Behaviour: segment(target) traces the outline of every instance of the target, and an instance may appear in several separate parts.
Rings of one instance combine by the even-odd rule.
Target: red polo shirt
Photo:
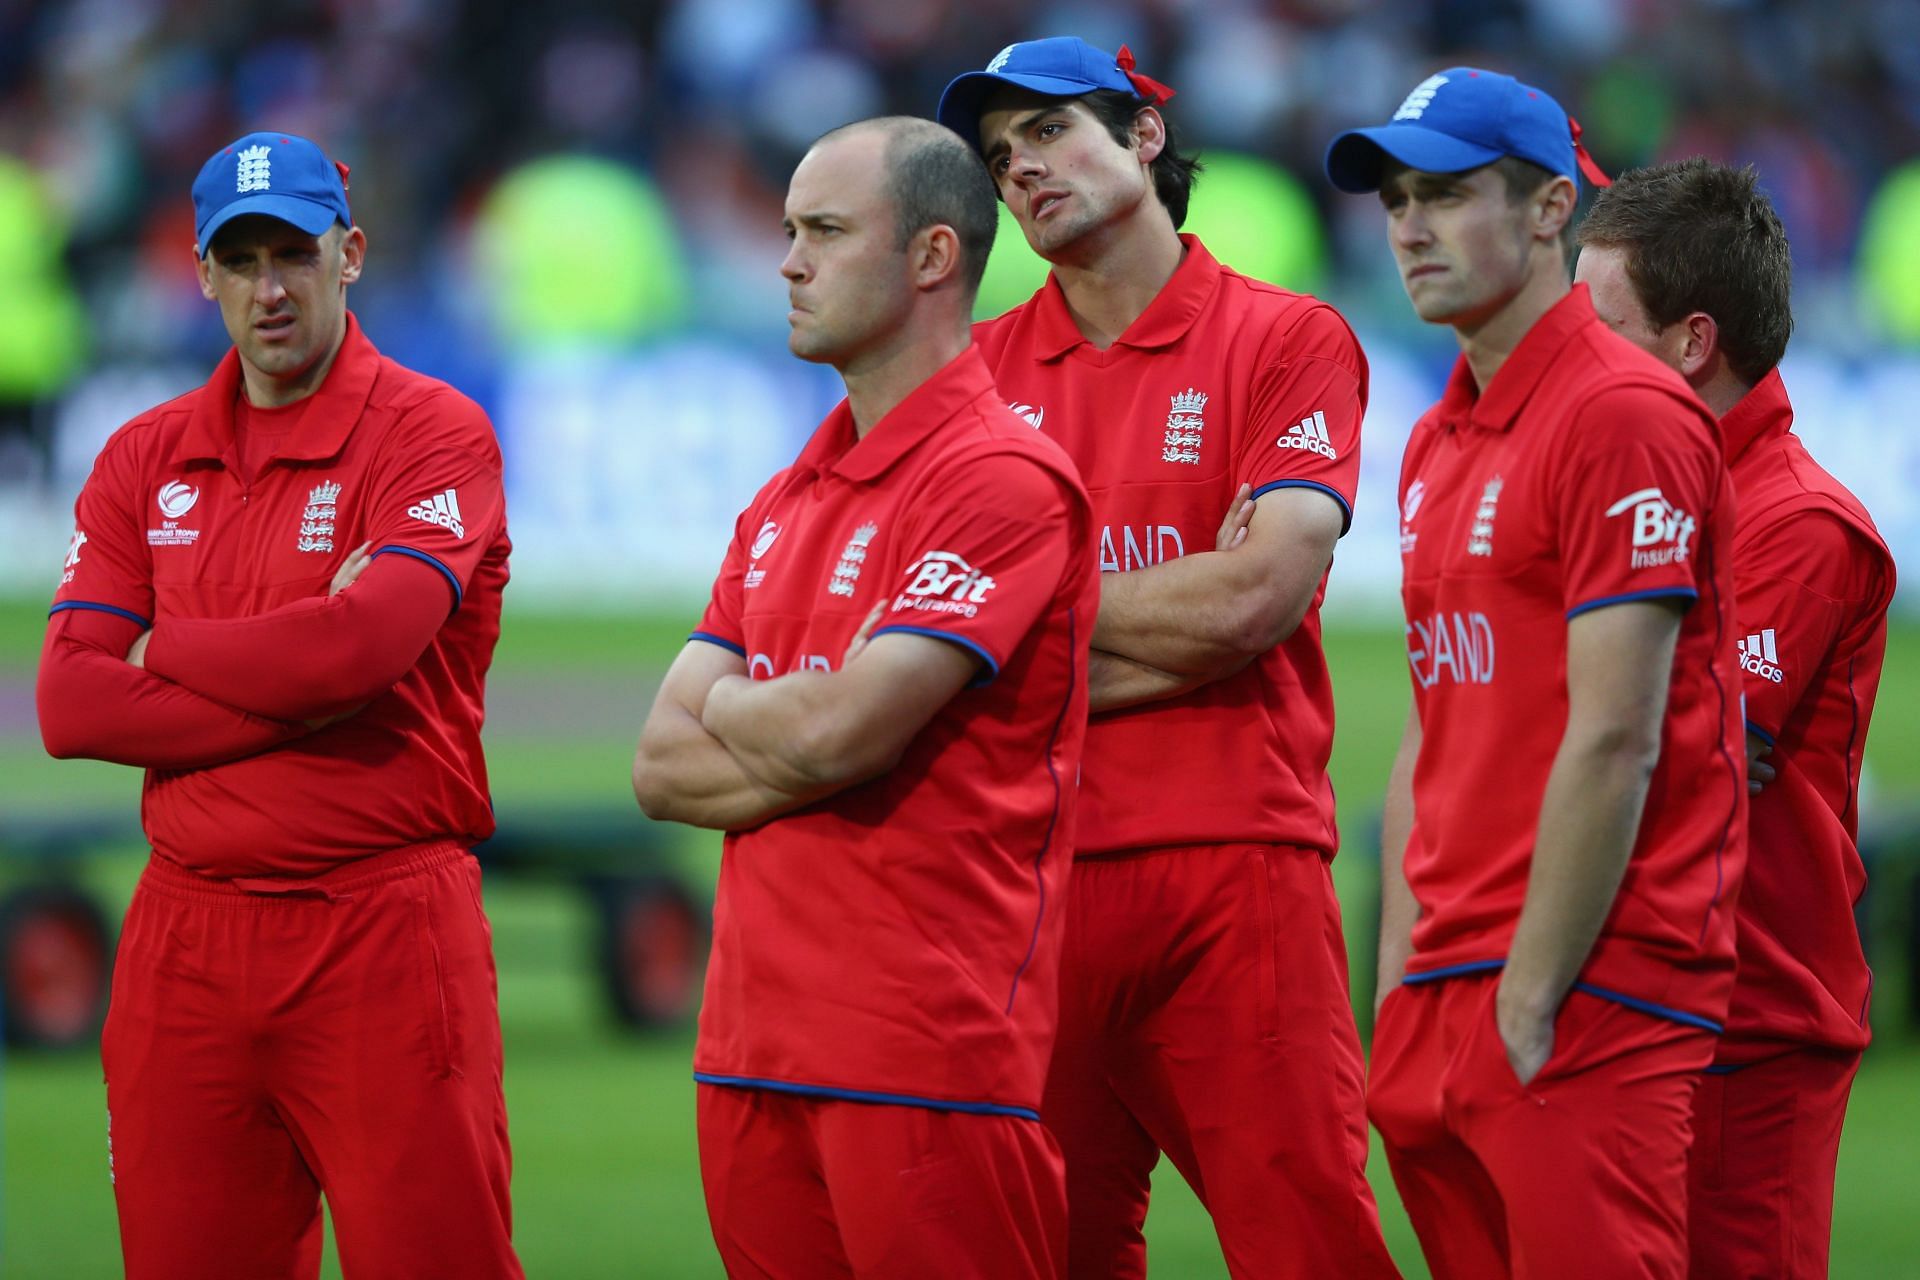
[[[1186,257],[1155,299],[1112,346],[1100,351],[1081,335],[1054,277],[1024,305],[974,329],[983,354],[1015,411],[1062,445],[1078,466],[1094,505],[1100,569],[1122,573],[1214,548],[1215,534],[1239,484],[1251,484],[1257,497],[1288,486],[1320,490],[1336,500],[1351,522],[1368,370],[1355,337],[1335,310],[1311,297],[1275,288],[1223,267],[1193,236],[1182,236]],[[1146,846],[1240,842],[1297,844],[1332,855],[1337,846],[1333,792],[1326,773],[1333,733],[1333,698],[1320,642],[1324,578],[1294,634],[1238,673],[1171,699],[1097,714],[1088,729],[1078,850],[1083,856]]]
[[[1866,884],[1857,846],[1857,792],[1863,751],[1881,673],[1895,572],[1892,556],[1860,502],[1810,457],[1792,430],[1793,411],[1776,369],[1730,410],[1720,423],[1739,504],[1733,547],[1738,619],[1735,640],[1745,693],[1748,728],[1775,746],[1769,758],[1779,776],[1751,801],[1747,871],[1738,904],[1738,974],[1720,1061],[1749,1061],[1798,1043],[1861,1050],[1870,1039],[1866,1023],[1871,978],[1852,911]]]
[[[485,413],[453,389],[381,357],[350,315],[344,343],[320,388],[291,411],[300,418],[250,482],[239,478],[233,427],[242,372],[231,351],[205,386],[134,419],[109,439],[76,503],[75,551],[52,608],[105,610],[150,626],[172,620],[246,618],[327,592],[333,575],[353,548],[371,540],[377,554],[406,554],[437,568],[447,583],[450,616],[400,683],[347,720],[260,754],[202,770],[149,770],[143,794],[142,823],[158,855],[211,876],[310,875],[374,853],[441,839],[479,841],[494,830],[480,738],[483,680],[497,635],[508,553],[499,450]]]
[[[1408,652],[1424,738],[1413,778],[1416,829],[1405,855],[1404,871],[1421,908],[1407,981],[1418,982],[1503,965],[1525,895],[1542,795],[1567,722],[1567,622],[1585,611],[1644,598],[1687,600],[1674,660],[1659,756],[1632,856],[1611,914],[1580,976],[1579,988],[1715,1029],[1725,1013],[1733,969],[1732,907],[1744,853],[1745,779],[1731,592],[1732,495],[1713,420],[1676,375],[1598,322],[1583,284],[1536,322],[1481,395],[1463,356],[1443,396],[1415,427],[1404,457],[1401,481],[1403,584]]]
[[[942,707],[888,774],[726,840],[695,1065],[701,1082],[964,1110],[1035,1116],[1055,1030],[1058,947],[1084,729],[1087,635],[1098,605],[1085,496],[1066,456],[1007,410],[976,350],[968,348],[858,439],[844,401],[822,424],[792,467],[773,477],[743,514],[696,637],[741,653],[755,679],[838,667],[852,635],[876,604],[888,609],[874,635],[901,630],[954,642],[980,659],[981,678]]]

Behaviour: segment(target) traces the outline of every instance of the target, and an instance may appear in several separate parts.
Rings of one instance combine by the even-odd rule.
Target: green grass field
[[[557,881],[497,878],[487,887],[499,965],[515,1170],[516,1236],[530,1276],[580,1280],[608,1277],[702,1277],[720,1274],[705,1229],[694,1146],[689,1031],[648,1040],[615,1030],[587,968],[589,921],[585,900]],[[545,618],[509,613],[490,694],[489,750],[499,813],[625,811],[631,742],[658,674],[685,634],[685,619]],[[4,1121],[3,1201],[0,1205],[0,1276],[82,1280],[119,1274],[98,1056],[9,1054],[0,1084]],[[1878,1041],[1859,1077],[1840,1162],[1833,1275],[1864,1280],[1920,1273],[1920,1042],[1900,1019],[1901,986],[1882,954]],[[1372,863],[1362,846],[1405,710],[1406,679],[1395,632],[1333,628],[1326,639],[1340,706],[1334,773],[1352,849],[1336,864],[1350,920],[1372,911]],[[0,605],[0,815],[107,814],[130,818],[137,805],[138,777],[127,769],[45,759],[22,709],[42,626],[38,607]],[[1910,626],[1894,636],[1869,753],[1871,796],[1886,810],[1920,805],[1920,634]],[[1148,1230],[1153,1273],[1176,1280],[1224,1276],[1204,1212],[1163,1164]],[[1426,1274],[1379,1159],[1372,1166],[1392,1248],[1410,1277]],[[137,847],[93,861],[87,877],[118,909],[140,868]],[[680,838],[673,861],[710,878],[716,842],[691,832]]]

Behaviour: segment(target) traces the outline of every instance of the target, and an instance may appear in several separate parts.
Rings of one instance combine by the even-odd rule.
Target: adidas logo
[[[1276,440],[1276,445],[1281,448],[1305,450],[1317,453],[1331,460],[1337,460],[1337,453],[1330,444],[1323,411],[1315,411],[1311,416],[1292,426]]]
[[[457,537],[464,537],[464,529],[455,488],[449,488],[443,492],[408,508],[407,515],[425,522],[447,528]]]
[[[1751,635],[1738,642],[1741,666],[1744,671],[1777,684],[1784,682],[1784,674],[1778,663],[1775,630],[1770,628]]]

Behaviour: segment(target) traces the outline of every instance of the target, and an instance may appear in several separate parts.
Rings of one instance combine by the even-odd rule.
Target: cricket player
[[[1725,1018],[1733,977],[1733,907],[1743,859],[1746,788],[1731,599],[1732,495],[1712,418],[1676,374],[1601,324],[1584,287],[1569,287],[1566,246],[1581,172],[1602,183],[1569,118],[1546,92],[1491,71],[1455,66],[1418,84],[1387,125],[1340,134],[1327,151],[1327,175],[1341,191],[1379,193],[1396,264],[1417,315],[1455,330],[1462,351],[1443,396],[1416,424],[1403,461],[1399,513],[1413,707],[1390,785],[1383,849],[1382,985],[1368,1104],[1435,1277],[1680,1277],[1686,1268],[1686,1163],[1693,1093]]]
[[[1827,1276],[1836,1159],[1848,1093],[1865,1046],[1871,978],[1853,915],[1866,878],[1856,843],[1861,761],[1880,678],[1896,567],[1861,502],[1813,460],[1792,430],[1794,413],[1777,367],[1791,335],[1791,259],[1786,231],[1751,169],[1735,170],[1698,158],[1629,172],[1599,196],[1580,228],[1577,280],[1588,284],[1596,312],[1606,324],[1680,373],[1716,415],[1739,500],[1732,551],[1748,755],[1760,763],[1751,790],[1747,870],[1737,907],[1737,976],[1725,1032],[1694,1100],[1688,1200],[1692,1276],[1699,1280],[1814,1280]]]
[[[109,439],[76,503],[76,524],[45,640],[36,698],[47,750],[144,767],[142,821],[153,851],[123,924],[103,1045],[114,1187],[128,1277],[317,1277],[324,1191],[346,1274],[357,1277],[519,1277],[510,1238],[509,1161],[493,962],[471,846],[494,830],[480,738],[483,680],[497,635],[508,560],[499,450],[484,412],[453,389],[382,358],[346,308],[346,291],[364,271],[366,239],[349,212],[345,172],[304,137],[255,132],[212,155],[193,184],[198,279],[234,344],[206,385],[137,417]]]
[[[1349,326],[1325,303],[1238,274],[1180,231],[1197,165],[1177,150],[1162,109],[1174,91],[1136,71],[1134,58],[1067,37],[1017,43],[946,87],[938,117],[976,146],[1027,240],[1053,267],[1032,300],[975,331],[1002,392],[1041,434],[1059,441],[1079,466],[1094,502],[1103,593],[1089,670],[1091,709],[1062,976],[1062,1017],[1042,1115],[1067,1152],[1071,1274],[1086,1277],[1143,1276],[1150,1172],[1164,1151],[1208,1208],[1233,1275],[1392,1276],[1366,1174],[1363,1066],[1350,1004],[1340,915],[1328,867],[1338,845],[1328,763],[1334,710],[1317,615],[1334,546],[1351,519],[1368,368]]]
[[[1066,454],[1007,409],[969,335],[969,316],[997,222],[991,185],[962,141],[930,121],[888,117],[847,126],[819,139],[794,171],[785,206],[792,352],[841,371],[848,396],[742,513],[703,620],[667,675],[643,730],[634,766],[634,788],[648,815],[727,830],[696,1055],[701,1168],[714,1239],[732,1277],[1056,1277],[1063,1265],[1065,1214],[1062,1156],[1037,1115],[1055,1024],[1061,928],[1086,710],[1086,651],[1098,599],[1086,497]]]

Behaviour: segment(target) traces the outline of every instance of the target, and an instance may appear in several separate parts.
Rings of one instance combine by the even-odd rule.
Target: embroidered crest
[[[312,489],[302,514],[297,542],[297,550],[301,552],[331,553],[334,549],[333,537],[336,523],[336,505],[342,485],[326,480]]]
[[[858,527],[844,549],[839,562],[833,571],[827,589],[828,593],[836,596],[849,597],[853,596],[861,567],[867,556],[867,547],[878,531],[876,525],[867,521]]]
[[[1198,465],[1204,425],[1203,414],[1209,395],[1190,388],[1184,392],[1173,395],[1166,426],[1162,456],[1164,461]]]
[[[264,145],[256,145],[239,152],[236,176],[236,193],[270,190],[270,150]]]

